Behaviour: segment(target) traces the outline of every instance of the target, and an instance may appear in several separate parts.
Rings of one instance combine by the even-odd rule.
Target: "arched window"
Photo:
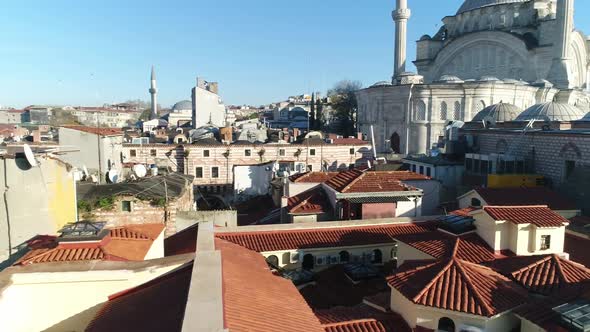
[[[472,198],[471,201],[471,206],[474,207],[481,207],[482,205],[481,201],[477,198]]]
[[[350,260],[350,254],[346,251],[341,251],[339,254],[341,264],[342,263],[348,263]]]
[[[439,111],[440,120],[444,121],[448,119],[448,113],[447,104],[446,102],[442,102],[440,106],[440,113]]]
[[[450,318],[444,317],[439,320],[439,321],[437,330],[443,332],[455,332],[455,323]]]
[[[279,260],[277,256],[273,255],[272,255],[268,257],[267,258],[266,260],[269,265],[274,268],[279,267]]]
[[[303,258],[302,267],[303,269],[308,270],[312,270],[314,267],[315,260],[313,255],[309,254],[306,254]]]
[[[400,149],[401,143],[401,142],[399,134],[396,132],[394,132],[390,138],[390,146],[394,153],[400,153],[401,151],[401,147]]]
[[[372,254],[372,263],[374,264],[378,264],[382,263],[383,259],[382,258],[382,254],[381,250],[377,249],[375,249]]]
[[[418,101],[417,105],[416,106],[414,119],[417,121],[425,121],[426,119],[426,104],[422,101]]]
[[[459,120],[462,118],[461,115],[461,105],[458,101],[454,103],[453,114],[453,120]]]

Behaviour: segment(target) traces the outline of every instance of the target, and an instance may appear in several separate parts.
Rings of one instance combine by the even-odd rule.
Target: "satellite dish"
[[[38,166],[38,163],[36,159],[32,150],[28,144],[24,144],[23,147],[25,156],[27,160],[31,167],[35,167]]]
[[[111,183],[117,183],[119,179],[119,172],[115,169],[111,169],[113,170],[108,171],[108,177]]]
[[[142,178],[146,176],[147,174],[147,169],[144,164],[139,164],[134,166],[133,165],[133,170],[137,177]]]

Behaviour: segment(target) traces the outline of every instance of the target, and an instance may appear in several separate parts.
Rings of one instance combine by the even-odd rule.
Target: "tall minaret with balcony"
[[[149,92],[151,95],[151,105],[150,120],[156,119],[158,118],[157,101],[157,88],[155,71],[154,66],[152,66],[151,77],[151,86],[149,90]]]
[[[557,0],[556,29],[555,39],[553,45],[553,62],[547,79],[561,89],[568,89],[572,88],[573,84],[570,73],[572,63],[572,59],[570,53],[571,36],[574,28],[574,0]]]
[[[400,75],[406,71],[407,50],[407,23],[411,15],[411,11],[407,7],[407,0],[397,0],[397,5],[396,10],[393,11],[392,16],[395,23],[395,48],[394,73],[392,83],[396,84]]]

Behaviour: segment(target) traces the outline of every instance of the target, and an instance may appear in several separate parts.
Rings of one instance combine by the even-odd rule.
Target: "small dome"
[[[482,82],[492,82],[503,83],[499,78],[492,76],[483,76],[477,81]]]
[[[173,113],[174,112],[185,111],[192,111],[192,102],[188,100],[178,101],[172,108]]]
[[[477,122],[483,121],[491,119],[497,122],[503,122],[512,121],[518,117],[518,115],[522,113],[522,109],[512,104],[499,102],[501,103],[488,106],[478,113],[475,116],[472,121]]]
[[[590,113],[589,113],[585,115],[580,121],[590,121]]]
[[[459,9],[456,15],[469,11],[485,7],[504,4],[513,3],[521,3],[531,1],[529,0],[466,0]]]
[[[372,87],[391,86],[392,84],[393,83],[386,81],[379,81],[372,85]]]
[[[451,75],[443,75],[435,82],[438,83],[463,83],[464,81],[459,78],[459,77]]]
[[[423,35],[419,40],[421,41],[430,40],[432,39],[432,37],[426,34],[427,35]]]
[[[585,115],[582,110],[572,105],[553,102],[546,103],[538,104],[532,106],[519,115],[514,121],[529,121],[534,119],[540,121],[574,121],[582,119]]]

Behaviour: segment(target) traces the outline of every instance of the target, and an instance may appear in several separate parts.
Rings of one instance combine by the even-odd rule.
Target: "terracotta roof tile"
[[[250,232],[232,233],[216,233],[217,237],[258,252],[265,252],[283,250],[338,247],[389,243],[393,242],[393,238],[402,234],[409,234],[427,232],[433,229],[433,223],[409,223],[407,224],[395,224],[372,226],[329,228],[321,229],[292,230],[280,231]]]
[[[337,138],[333,139],[333,144],[342,145],[366,145],[370,144],[369,142],[356,138]]]
[[[519,256],[502,259],[489,263],[490,267],[507,276],[531,291],[545,295],[555,294],[561,292],[566,288],[578,286],[582,283],[587,283],[590,279],[590,270],[579,264],[563,259],[556,255],[543,255],[541,256]]]
[[[316,332],[323,331],[322,326],[292,282],[272,274],[263,256],[255,252],[229,242],[216,238],[215,243],[217,249],[221,251],[223,276],[223,299],[226,327],[231,331],[239,332],[244,331],[268,332],[275,331],[294,332],[305,331]]]
[[[569,200],[563,195],[544,187],[537,187],[535,188],[479,188],[475,189],[479,195],[483,198],[488,205],[495,206],[534,206],[545,205],[554,210],[577,210],[575,202]]]
[[[555,227],[561,227],[570,222],[551,210],[546,206],[513,206],[505,207],[487,206],[483,208],[494,220],[505,220],[517,224],[532,224],[538,227],[544,227],[548,228]]]
[[[399,315],[395,313],[384,313],[374,309],[366,305],[362,304],[354,307],[338,307],[330,309],[316,311],[315,314],[320,320],[326,332],[411,332],[411,330],[403,318]]]
[[[416,190],[416,188],[406,185],[401,182],[406,174],[409,179],[416,177],[408,173],[402,174],[398,172],[376,171],[370,171],[364,172],[357,170],[349,170],[340,173],[326,182],[327,185],[336,191],[343,193],[360,193],[383,192],[390,192]]]
[[[479,263],[487,261],[491,261],[499,257],[489,245],[480,237],[474,233],[461,236],[454,236],[438,231],[427,232],[411,234],[404,234],[396,237],[396,240],[400,241],[437,259],[452,256],[474,263]]]
[[[289,213],[294,214],[316,214],[325,213],[329,211],[329,203],[325,194],[321,186],[316,186],[316,187],[301,193],[288,199],[288,204],[287,208]]]
[[[338,175],[338,172],[307,172],[305,173],[300,173],[289,177],[289,180],[295,183],[321,183],[325,182],[329,180],[333,177]]]
[[[471,212],[479,210],[481,208],[472,207],[468,207],[466,208],[465,208],[449,212],[450,215],[454,215],[459,216],[469,217]]]
[[[181,331],[190,284],[193,265],[193,262],[137,287],[109,297],[109,301],[103,305],[85,331],[90,332],[108,331],[113,332],[126,332],[131,331],[154,332],[164,331],[177,332]]]
[[[419,266],[400,267],[396,274],[388,278],[389,285],[395,288],[408,299],[416,304],[448,310],[489,317],[506,311],[525,303],[527,299],[526,291],[507,278],[487,267],[454,258],[444,260],[425,262]]]
[[[196,245],[198,233],[198,223],[164,239],[164,243],[165,255],[166,257],[170,256],[190,253],[194,253],[196,250]]]

